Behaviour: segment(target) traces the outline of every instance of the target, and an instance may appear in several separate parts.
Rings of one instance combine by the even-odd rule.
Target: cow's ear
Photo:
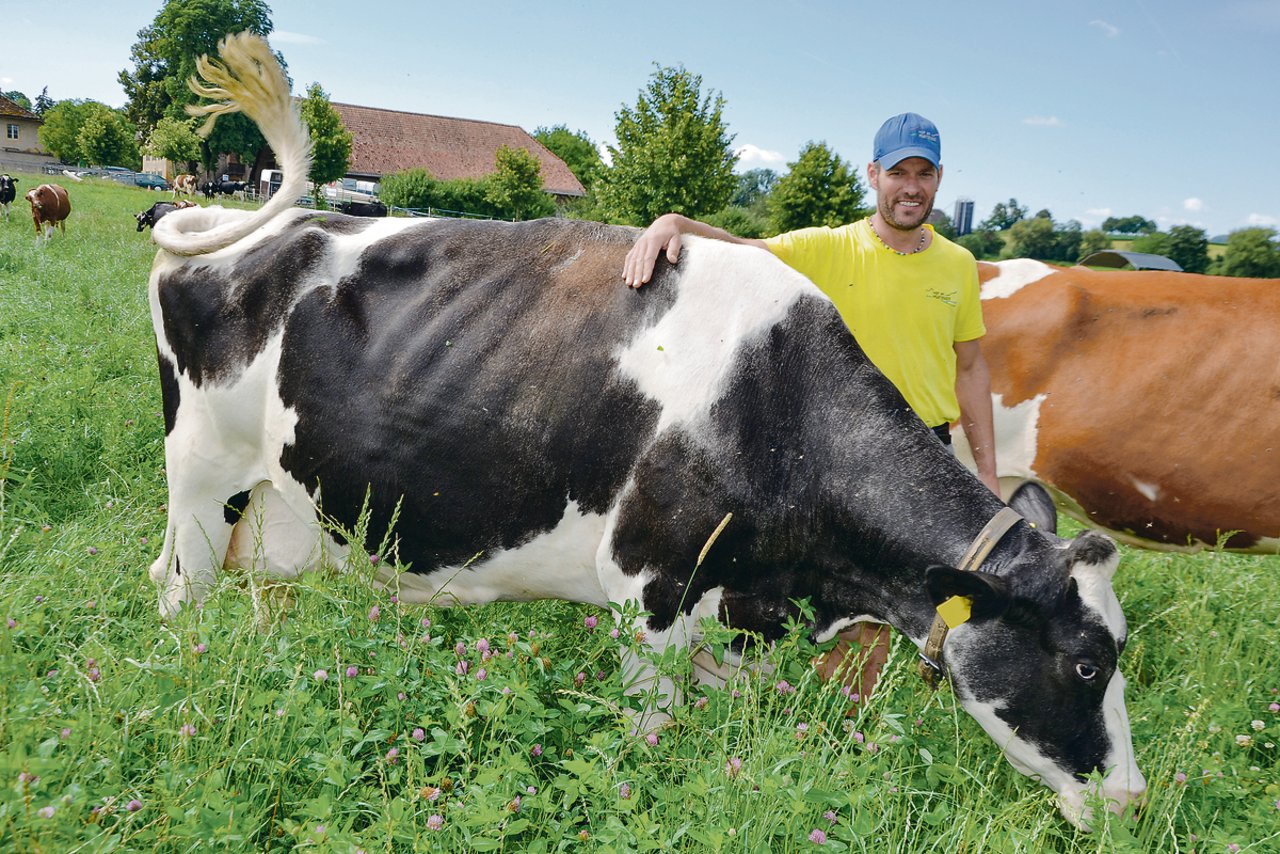
[[[984,572],[967,572],[944,566],[933,566],[926,571],[926,589],[935,607],[954,597],[963,597],[969,600],[971,619],[978,620],[992,619],[1001,616],[1009,606],[1010,596],[1007,585],[1000,577]]]

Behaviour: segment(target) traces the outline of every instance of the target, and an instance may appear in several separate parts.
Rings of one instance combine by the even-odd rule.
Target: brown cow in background
[[[42,184],[25,194],[25,199],[30,203],[37,240],[43,235],[47,241],[51,235],[55,226],[60,227],[65,235],[65,221],[71,211],[68,194],[64,188],[55,184]]]
[[[1280,548],[1280,349],[1275,332],[1280,321],[1280,280],[1232,278],[1163,271],[1096,271],[1081,267],[1058,268],[1025,258],[980,266],[983,311],[988,331],[981,344],[991,372],[998,473],[1005,488],[1029,478],[1049,486],[1061,511],[1129,543],[1155,549],[1194,550],[1222,542],[1230,550],[1275,554]],[[957,455],[970,466],[967,441],[957,436]]]

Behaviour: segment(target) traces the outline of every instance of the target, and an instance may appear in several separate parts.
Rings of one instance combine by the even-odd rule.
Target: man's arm
[[[970,445],[976,465],[979,479],[998,496],[1000,495],[996,466],[994,431],[991,398],[990,373],[981,351],[979,339],[954,343],[957,360],[956,394],[961,410],[960,422]]]
[[[681,235],[690,234],[745,245],[750,245],[767,250],[767,245],[763,240],[742,238],[723,230],[678,214],[665,214],[654,221],[637,240],[626,257],[624,264],[624,281],[630,287],[640,287],[651,279],[657,258],[665,251],[669,263],[677,263],[681,246]]]

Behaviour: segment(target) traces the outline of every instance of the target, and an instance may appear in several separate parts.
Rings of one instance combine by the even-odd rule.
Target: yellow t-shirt
[[[935,233],[927,250],[902,256],[882,244],[866,219],[836,228],[820,227],[802,229],[766,239],[766,244],[775,255],[815,283],[831,299],[867,356],[890,380],[929,427],[955,421],[961,413],[955,393],[956,365],[954,343],[981,338],[986,330],[982,320],[976,264],[971,252]]]

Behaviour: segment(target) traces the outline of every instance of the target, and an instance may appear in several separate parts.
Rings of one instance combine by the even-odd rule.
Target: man
[[[941,180],[940,136],[934,123],[914,113],[905,113],[887,120],[876,134],[872,162],[867,165],[867,180],[876,193],[876,210],[869,218],[836,228],[806,228],[762,240],[744,238],[674,213],[659,217],[639,238],[624,262],[624,279],[629,287],[639,287],[650,280],[658,256],[664,252],[671,263],[677,263],[684,233],[766,249],[812,280],[832,300],[867,356],[896,386],[913,409],[946,445],[950,445],[949,424],[959,419],[971,444],[981,481],[998,494],[989,373],[978,342],[986,330],[982,322],[976,264],[970,252],[935,233],[927,223]],[[887,628],[859,623],[840,635],[840,643],[819,666],[828,677],[842,667],[852,644],[868,649],[858,687],[864,697],[874,684],[888,652]]]

